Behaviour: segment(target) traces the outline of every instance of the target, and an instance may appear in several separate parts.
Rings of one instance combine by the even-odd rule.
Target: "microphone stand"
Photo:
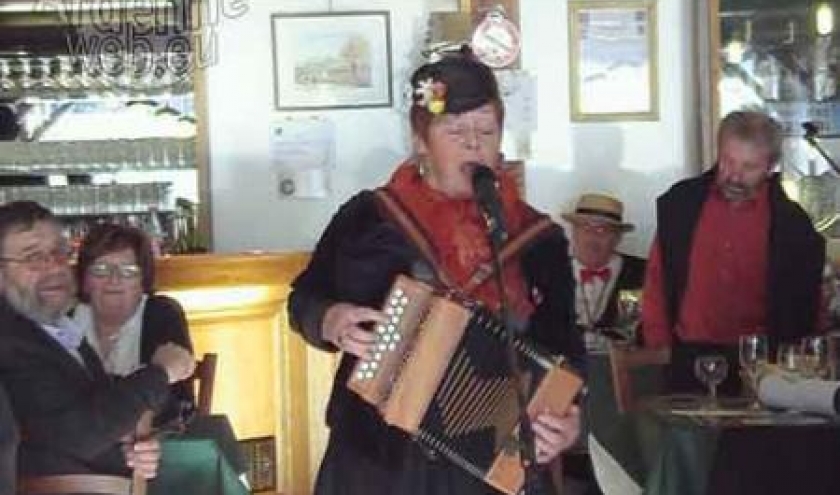
[[[805,134],[803,137],[807,143],[821,155],[826,161],[832,170],[840,177],[840,167],[831,157],[818,142],[816,138],[817,133],[816,130],[806,126],[805,130]]]
[[[514,379],[518,411],[519,439],[518,445],[520,458],[524,473],[524,481],[521,493],[525,495],[543,495],[545,491],[539,473],[536,457],[536,448],[534,432],[527,411],[528,402],[525,391],[524,374],[519,364],[515,346],[515,336],[514,329],[510,324],[509,305],[505,291],[500,253],[506,234],[503,228],[494,220],[484,213],[491,250],[491,260],[493,268],[494,279],[499,295],[500,305],[499,312],[506,340],[509,365]]]

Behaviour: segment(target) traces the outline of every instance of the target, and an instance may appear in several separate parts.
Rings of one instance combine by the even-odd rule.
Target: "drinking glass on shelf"
[[[15,82],[12,77],[12,74],[10,60],[6,58],[0,58],[0,91],[9,91],[15,87]]]
[[[726,378],[728,371],[728,363],[725,357],[721,355],[704,355],[696,358],[694,362],[694,371],[695,375],[709,390],[709,399],[713,404],[717,398],[716,387]]]
[[[757,406],[757,383],[759,372],[768,364],[768,341],[766,335],[758,334],[742,335],[739,340],[739,359],[742,371],[747,380],[749,386],[749,390],[754,399],[753,406]]]
[[[40,63],[40,79],[38,79],[38,84],[45,88],[52,88],[56,87],[56,81],[52,77],[52,57],[48,56],[37,57]]]
[[[801,347],[799,344],[789,343],[782,343],[778,345],[776,364],[782,370],[793,373],[799,373],[801,370]]]
[[[822,378],[826,378],[828,374],[829,362],[828,342],[825,336],[811,336],[802,338],[801,345],[801,371],[804,377]]]
[[[18,59],[19,64],[21,73],[19,84],[23,89],[29,89],[35,86],[36,80],[32,76],[32,66],[31,61],[28,57],[24,56]]]

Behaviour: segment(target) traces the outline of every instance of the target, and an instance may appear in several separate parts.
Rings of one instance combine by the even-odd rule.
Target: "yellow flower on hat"
[[[446,85],[439,81],[435,81],[431,78],[426,79],[418,82],[418,86],[414,91],[419,97],[416,104],[426,108],[430,112],[437,115],[444,112],[446,106],[445,101],[446,89]]]

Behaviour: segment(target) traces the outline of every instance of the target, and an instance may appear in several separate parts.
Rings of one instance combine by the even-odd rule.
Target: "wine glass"
[[[717,386],[726,378],[728,371],[728,363],[725,357],[721,355],[704,355],[696,358],[694,364],[694,369],[695,375],[709,390],[709,398],[712,403],[716,402],[717,397],[716,390]]]
[[[802,338],[801,345],[801,370],[804,377],[826,378],[829,365],[828,340],[823,336],[811,336]]]
[[[635,342],[636,338],[635,331],[641,316],[642,290],[620,290],[618,294],[617,303],[617,316],[616,325],[626,337],[629,342]]]
[[[789,343],[782,343],[778,345],[776,365],[782,370],[791,373],[799,373],[801,370],[801,348],[799,344]]]
[[[768,362],[768,341],[766,335],[757,334],[741,336],[739,340],[739,358],[741,367],[749,382],[750,390],[753,396],[753,407],[758,407],[757,396],[757,381],[759,372]]]

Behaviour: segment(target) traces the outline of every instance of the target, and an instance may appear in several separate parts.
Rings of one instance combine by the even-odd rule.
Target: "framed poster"
[[[391,77],[390,17],[387,11],[372,12],[312,13],[277,14],[271,16],[274,72],[275,106],[276,110],[295,110],[390,107],[393,101]]]
[[[656,16],[655,3],[651,0],[571,0],[569,4],[569,36],[571,120],[580,121],[657,120],[659,116],[656,50]]]

